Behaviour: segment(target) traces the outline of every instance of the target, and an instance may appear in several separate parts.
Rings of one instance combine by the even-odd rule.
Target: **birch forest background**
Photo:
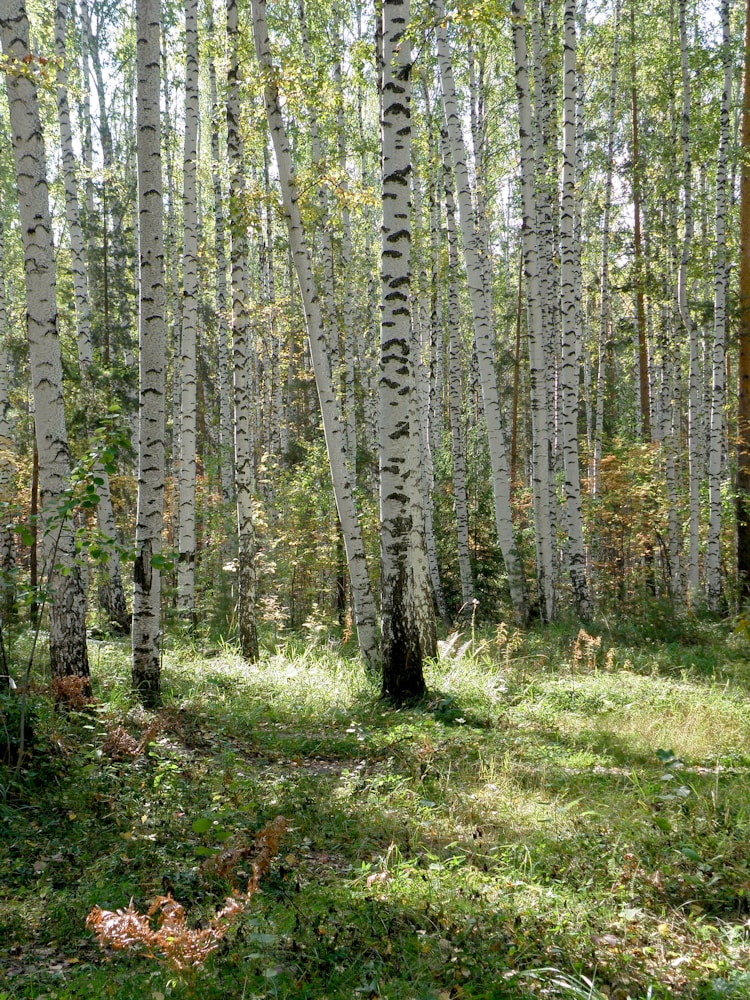
[[[750,9],[738,0],[114,0],[0,0],[0,1000],[377,1000],[741,1000],[750,996]]]
[[[355,639],[367,668],[383,671],[383,693],[397,700],[422,693],[422,659],[434,656],[437,631],[463,622],[529,622],[631,615],[656,605],[664,615],[741,613],[750,584],[750,297],[750,184],[744,11],[738,3],[542,0],[538,3],[344,2],[163,3],[3,3],[2,8],[0,359],[3,623],[48,614],[52,675],[88,678],[86,628],[132,631],[133,681],[146,702],[159,699],[160,642],[170,628],[233,638],[249,662],[288,629]]]

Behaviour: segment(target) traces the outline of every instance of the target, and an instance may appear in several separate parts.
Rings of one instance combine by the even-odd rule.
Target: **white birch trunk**
[[[732,81],[732,55],[729,10],[729,0],[721,1],[723,83],[720,117],[720,138],[716,172],[715,218],[714,309],[714,324],[711,357],[711,371],[712,375],[709,435],[708,477],[709,491],[709,520],[706,559],[706,581],[708,607],[714,611],[720,610],[722,594],[721,553],[721,492],[723,465],[723,455],[725,388],[725,370],[728,273],[726,220],[728,195],[727,186],[727,167],[730,136],[730,124]]]
[[[196,200],[199,101],[198,82],[199,64],[197,20],[198,14],[198,0],[185,0],[185,42],[186,46],[185,81],[185,125],[183,179],[183,222],[184,228],[183,261],[182,323],[180,349],[180,453],[179,476],[178,607],[180,613],[190,625],[195,625],[195,568],[196,546],[195,516],[196,468],[196,419],[197,395],[196,350],[198,303],[198,226]]]
[[[434,7],[437,20],[437,46],[444,111],[455,179],[466,275],[472,309],[474,338],[479,368],[492,471],[496,526],[505,564],[515,616],[519,622],[525,622],[528,614],[526,588],[522,564],[516,546],[511,515],[510,482],[505,434],[496,377],[494,351],[494,336],[477,240],[477,225],[472,203],[465,145],[462,132],[447,36],[442,23],[445,18],[443,0],[435,0]]]
[[[564,27],[563,176],[561,223],[561,260],[562,362],[560,375],[562,396],[563,430],[563,453],[569,547],[570,576],[575,610],[580,618],[589,619],[592,611],[587,578],[581,502],[578,433],[579,336],[580,300],[577,283],[580,263],[580,244],[576,239],[577,198],[576,97],[577,84],[576,67],[576,0],[565,0]]]
[[[255,477],[252,432],[253,417],[251,391],[252,381],[251,366],[254,362],[250,348],[250,326],[247,308],[248,290],[248,260],[246,226],[244,206],[244,150],[240,130],[238,0],[229,0],[227,7],[227,31],[230,50],[227,101],[227,144],[230,173],[231,288],[232,296],[232,336],[234,395],[235,480],[238,524],[238,582],[239,590],[237,615],[241,653],[248,662],[255,662],[259,656],[256,613],[257,567],[257,548],[254,520],[254,497]]]
[[[68,97],[68,77],[66,65],[66,41],[68,10],[67,0],[58,0],[55,11],[55,47],[57,60],[56,79],[56,93],[64,183],[66,216],[69,232],[74,293],[79,367],[84,382],[89,389],[91,363],[93,362],[86,255],[80,216],[79,193]],[[106,569],[107,578],[99,590],[99,602],[106,614],[110,625],[122,632],[129,632],[130,626],[122,580],[120,559],[116,544],[116,530],[108,474],[100,461],[95,466],[98,499],[97,520],[99,531],[108,544]]]
[[[607,136],[603,218],[602,223],[599,330],[598,338],[595,418],[594,422],[591,485],[591,493],[596,497],[599,493],[602,453],[605,382],[605,369],[604,354],[611,317],[609,265],[609,247],[613,189],[615,126],[620,38],[620,2],[616,0],[614,14],[614,34],[607,123]]]
[[[690,312],[687,287],[688,269],[692,256],[692,244],[694,229],[692,198],[691,125],[691,89],[688,59],[688,44],[686,18],[686,0],[679,0],[678,7],[682,86],[681,140],[683,169],[683,224],[684,228],[678,277],[678,297],[679,313],[689,346],[688,418],[689,508],[688,561],[687,577],[689,601],[694,605],[700,594],[699,556],[700,552],[700,506],[701,450],[699,412],[700,378],[700,351],[699,334]]]
[[[7,628],[16,611],[14,572],[15,564],[15,546],[13,526],[14,514],[11,507],[13,500],[13,465],[5,458],[0,464],[0,509],[2,513],[2,522],[0,526],[0,628]],[[14,453],[10,412],[8,360],[7,344],[8,326],[6,285],[4,273],[0,273],[0,453],[9,456]],[[0,214],[0,260],[5,260],[4,220]],[[0,131],[0,140],[7,143],[8,138],[3,127]]]
[[[46,569],[50,611],[49,634],[52,677],[79,675],[85,693],[90,693],[89,669],[86,639],[86,597],[79,566],[75,562],[75,545],[70,517],[61,515],[59,507],[68,484],[70,465],[63,397],[62,361],[57,325],[55,267],[44,146],[35,82],[32,76],[9,71],[6,81],[24,256],[28,343],[34,400],[43,537],[42,550]],[[5,58],[23,64],[31,58],[28,21],[23,0],[0,0],[0,37]]]
[[[548,620],[554,619],[555,605],[549,464],[550,445],[549,426],[549,408],[543,320],[543,297],[540,290],[540,273],[536,218],[534,166],[534,127],[532,118],[526,38],[525,0],[513,0],[511,9],[513,21],[513,41],[517,95],[519,112],[523,230],[524,274],[527,293],[527,331],[530,363],[529,372],[532,426],[532,470],[537,556],[538,588],[541,614]]]
[[[354,497],[354,492],[346,452],[345,434],[338,399],[334,389],[328,354],[328,344],[308,246],[302,225],[295,174],[286,130],[280,110],[277,73],[273,65],[268,37],[265,0],[252,0],[253,29],[256,52],[264,78],[264,101],[275,152],[289,235],[289,241],[305,312],[309,344],[319,401],[335,498],[343,535],[352,590],[353,607],[361,654],[368,668],[375,669],[378,661],[376,609],[367,568],[366,557]]]
[[[424,543],[415,509],[419,493],[415,449],[417,434],[410,411],[414,360],[411,351],[411,229],[410,176],[412,171],[411,146],[411,48],[407,33],[410,15],[410,0],[384,0],[381,11],[382,47],[380,106],[382,183],[381,310],[379,399],[380,413],[380,493],[382,656],[383,672],[382,695],[399,703],[424,693],[423,657],[434,655],[434,614],[424,558]]]
[[[139,235],[139,450],[133,606],[132,661],[132,684],[146,706],[158,704],[160,697],[160,619],[162,524],[164,485],[165,366],[166,348],[163,216],[159,110],[161,13],[159,0],[137,0],[137,136]]]
[[[220,145],[220,114],[217,93],[215,62],[209,52],[209,79],[211,110],[211,167],[214,214],[215,294],[217,325],[217,364],[219,387],[219,454],[222,497],[226,505],[235,497],[233,450],[232,409],[230,386],[230,366],[228,346],[227,283],[226,232]]]
[[[456,277],[459,268],[458,243],[456,228],[452,173],[445,135],[443,162],[443,175],[446,212],[446,230],[448,249],[447,315],[449,335],[449,386],[449,418],[451,434],[451,449],[453,469],[453,484],[459,571],[461,586],[462,602],[461,613],[464,618],[470,619],[474,612],[474,584],[469,545],[469,513],[466,484],[466,455],[463,428],[462,406],[463,392],[462,363],[462,348],[460,334],[460,311],[458,289]]]

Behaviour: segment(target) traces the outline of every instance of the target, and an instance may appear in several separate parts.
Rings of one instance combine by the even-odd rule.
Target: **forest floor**
[[[673,627],[610,625],[579,634],[576,627],[518,633],[511,628],[450,640],[428,672],[429,695],[415,707],[396,710],[378,700],[378,686],[337,649],[292,639],[251,667],[226,648],[209,652],[182,643],[164,651],[164,709],[154,714],[137,707],[129,694],[128,646],[115,642],[91,642],[96,703],[82,711],[56,712],[40,678],[32,688],[34,739],[20,777],[0,767],[0,998],[255,998],[431,1000],[556,997],[597,999],[750,997],[750,648],[747,637],[693,619]],[[91,908],[145,910],[167,892],[185,907],[188,926],[203,929],[211,942],[216,912],[230,893],[247,889],[259,831],[280,814],[287,830],[259,886],[203,964],[179,971],[169,965],[167,951],[101,948],[85,923]]]

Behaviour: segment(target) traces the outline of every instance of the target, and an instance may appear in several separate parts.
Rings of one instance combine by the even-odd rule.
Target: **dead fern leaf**
[[[132,899],[127,909],[107,911],[95,906],[86,918],[86,927],[95,934],[101,946],[110,946],[119,950],[136,950],[178,972],[202,965],[240,915],[245,911],[253,894],[258,891],[260,880],[269,870],[287,826],[286,818],[278,816],[256,836],[257,855],[253,863],[253,875],[249,881],[246,893],[227,897],[223,906],[205,928],[195,929],[187,927],[185,908],[170,895],[160,896],[153,902],[146,915],[141,914],[134,908]],[[154,928],[151,923],[155,916],[158,925]]]

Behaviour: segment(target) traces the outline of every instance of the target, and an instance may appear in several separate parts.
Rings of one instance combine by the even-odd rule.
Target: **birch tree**
[[[549,621],[555,616],[555,598],[550,501],[549,455],[550,445],[548,416],[549,410],[547,387],[543,315],[543,295],[540,286],[540,260],[536,217],[534,127],[532,114],[526,34],[525,0],[513,0],[511,7],[516,88],[519,115],[524,273],[527,296],[527,336],[529,348],[529,373],[532,432],[532,471],[537,559],[538,591],[542,613]]]
[[[566,0],[564,15],[564,45],[563,160],[561,228],[561,251],[562,349],[561,381],[563,420],[563,453],[569,546],[570,576],[576,613],[584,619],[590,617],[592,609],[589,595],[582,521],[578,440],[578,393],[580,348],[579,333],[580,296],[577,292],[577,278],[580,256],[580,244],[576,239],[577,196],[576,101],[577,82],[576,65],[576,0]]]
[[[77,171],[68,97],[68,81],[66,45],[68,14],[67,0],[58,0],[55,10],[56,94],[65,198],[65,210],[69,236],[75,305],[76,333],[79,366],[85,387],[91,392],[91,369],[93,358],[90,313],[88,273],[81,217]],[[99,531],[108,544],[105,582],[99,587],[99,601],[110,625],[123,632],[129,631],[130,623],[123,586],[119,553],[116,544],[116,528],[108,472],[98,459],[94,467],[98,499],[97,520]]]
[[[5,71],[24,256],[27,334],[34,401],[36,442],[39,459],[40,500],[43,534],[42,551],[46,569],[50,611],[49,626],[50,660],[53,677],[79,676],[84,693],[90,693],[89,668],[86,638],[86,597],[80,567],[76,563],[72,524],[66,508],[66,490],[69,486],[70,460],[63,397],[62,360],[57,326],[56,281],[44,144],[34,74],[24,69],[36,61],[30,49],[28,20],[23,0],[0,0],[0,38],[5,59]]]
[[[709,490],[709,522],[706,555],[706,582],[708,607],[715,611],[719,611],[722,592],[721,556],[721,486],[724,433],[725,379],[726,360],[725,355],[727,314],[727,294],[729,279],[727,251],[727,217],[728,186],[727,182],[732,83],[732,56],[729,9],[729,0],[722,0],[721,7],[723,80],[720,110],[720,136],[716,172],[715,211],[714,314],[714,321],[711,360],[711,394],[709,432],[708,480]]]
[[[738,334],[739,342],[738,375],[736,511],[737,529],[737,567],[740,598],[745,602],[750,596],[750,0],[746,0],[744,53],[744,79],[742,99],[740,135],[741,141],[739,264],[739,319]]]
[[[424,693],[423,658],[435,654],[434,611],[428,585],[423,535],[414,508],[419,492],[415,464],[417,436],[410,410],[414,360],[411,355],[411,206],[410,202],[411,146],[411,48],[407,33],[410,14],[410,0],[383,0],[381,12],[382,64],[381,115],[382,210],[380,375],[379,380],[381,588],[383,695],[399,704]]]
[[[678,311],[689,348],[688,430],[689,521],[688,534],[688,591],[691,602],[698,600],[700,586],[699,567],[700,527],[701,439],[699,423],[700,365],[700,348],[698,331],[691,314],[688,299],[688,268],[692,258],[694,229],[691,139],[691,88],[687,26],[686,0],[679,0],[678,9],[682,94],[680,137],[683,171],[683,235],[678,276]]]
[[[180,612],[191,625],[195,620],[195,563],[196,543],[195,520],[196,464],[196,417],[197,395],[196,350],[198,307],[198,242],[196,189],[199,104],[198,77],[199,71],[198,32],[198,0],[186,0],[185,7],[185,120],[183,182],[183,224],[184,228],[182,317],[180,345],[179,383],[181,389],[180,402],[179,522],[178,599]]]
[[[165,360],[166,348],[163,216],[159,110],[161,15],[160,0],[137,0],[136,13],[137,45],[137,150],[138,172],[139,270],[138,322],[139,336],[139,438],[138,493],[134,574],[132,652],[132,682],[144,705],[155,705],[160,701],[160,613],[162,550],[161,536],[164,486]]]
[[[256,54],[263,74],[265,111],[274,147],[287,224],[290,247],[304,308],[308,338],[337,510],[341,524],[352,591],[352,602],[360,649],[365,664],[372,669],[378,665],[376,609],[367,567],[367,561],[354,496],[350,467],[347,460],[345,430],[337,395],[334,388],[328,353],[328,341],[317,288],[313,273],[311,256],[302,222],[296,177],[286,128],[281,112],[279,93],[279,74],[273,63],[268,36],[265,0],[252,0],[253,30]]]
[[[0,273],[0,453],[2,460],[0,467],[0,511],[2,518],[0,529],[0,629],[6,628],[16,611],[16,592],[14,574],[16,558],[11,505],[13,494],[13,469],[12,460],[13,448],[7,347],[8,319],[5,275]],[[5,222],[0,214],[0,260],[5,260]],[[7,136],[4,128],[0,130],[0,139],[7,141]]]
[[[525,579],[515,540],[510,507],[510,475],[508,466],[506,437],[499,397],[495,367],[491,305],[487,292],[490,283],[483,275],[478,226],[472,199],[465,144],[462,133],[449,47],[445,25],[444,0],[435,0],[434,7],[437,23],[437,47],[444,112],[455,180],[465,267],[472,309],[474,340],[478,360],[493,479],[496,527],[506,569],[514,611],[519,622],[525,622],[528,614]]]
[[[229,49],[227,104],[227,146],[229,162],[231,255],[232,337],[234,405],[235,481],[238,533],[238,566],[239,588],[237,615],[241,652],[246,661],[255,662],[259,656],[256,615],[257,567],[257,544],[254,517],[254,489],[255,483],[252,400],[250,329],[248,310],[249,290],[247,237],[244,202],[245,194],[245,165],[244,146],[240,129],[239,29],[237,0],[227,0],[227,30]]]

